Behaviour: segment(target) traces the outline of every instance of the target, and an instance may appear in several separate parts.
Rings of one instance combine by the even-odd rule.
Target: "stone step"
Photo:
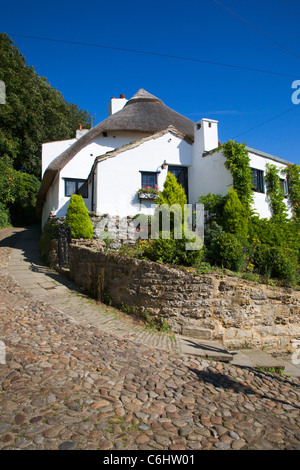
[[[231,362],[234,356],[226,350],[220,342],[216,341],[210,341],[204,340],[200,341],[185,337],[177,337],[180,343],[180,349],[184,354],[193,355],[199,356],[204,359],[210,359],[216,361],[227,362]]]
[[[208,329],[194,326],[195,325],[190,325],[192,326],[184,326],[183,325],[181,334],[184,336],[192,338],[210,340],[212,337],[212,331]]]

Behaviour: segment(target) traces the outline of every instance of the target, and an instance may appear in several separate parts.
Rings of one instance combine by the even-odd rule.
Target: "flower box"
[[[152,200],[157,198],[158,195],[154,193],[139,193],[139,198],[142,199],[152,199]]]
[[[158,189],[157,184],[154,188],[150,186],[145,186],[138,191],[138,197],[141,199],[156,199],[156,196],[157,198],[159,192]]]

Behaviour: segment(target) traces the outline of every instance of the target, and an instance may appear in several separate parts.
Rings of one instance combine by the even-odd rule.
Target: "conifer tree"
[[[71,233],[73,238],[77,239],[79,238],[88,239],[92,238],[93,232],[93,227],[91,221],[89,217],[88,210],[85,205],[82,196],[74,194],[71,197],[66,216],[66,224],[71,227]]]

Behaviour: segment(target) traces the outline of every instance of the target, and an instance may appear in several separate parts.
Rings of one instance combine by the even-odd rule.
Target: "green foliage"
[[[12,161],[8,156],[0,157],[0,204],[1,206],[0,227],[7,226],[10,222],[14,225],[29,225],[37,222],[35,212],[36,196],[40,186],[40,182],[34,175],[30,175],[21,171],[17,171],[13,168]]]
[[[175,204],[180,204],[183,210],[184,205],[187,204],[187,199],[184,188],[177,181],[176,177],[172,173],[168,172],[164,185],[163,191],[161,191],[156,199],[156,203],[160,206],[164,204],[171,206]]]
[[[237,191],[233,188],[229,188],[229,190],[225,200],[222,217],[222,224],[224,231],[231,233],[240,235],[247,238],[248,228],[248,220],[249,214],[248,210],[244,207],[238,196]]]
[[[11,221],[14,226],[18,226],[31,225],[38,222],[35,210],[36,202],[36,197],[40,187],[40,181],[33,175],[26,173],[21,172],[17,172],[17,176],[15,182],[16,195],[10,211],[11,215]]]
[[[214,238],[211,243],[210,251],[211,263],[216,265],[221,266],[227,269],[235,271],[240,271],[243,266],[245,259],[242,245],[240,241],[234,234],[226,232],[222,232]]]
[[[300,166],[296,164],[291,164],[287,166],[285,171],[287,178],[289,190],[289,200],[291,204],[294,219],[299,222],[300,218]]]
[[[157,230],[152,239],[147,242],[146,241],[141,244],[143,248],[143,256],[150,260],[163,263],[184,265],[187,266],[195,265],[203,259],[202,241],[192,232],[189,231],[187,223],[187,216],[185,213],[184,208],[187,203],[187,198],[184,190],[173,174],[168,173],[163,190],[156,199],[157,207],[151,221],[152,226],[156,226]],[[162,221],[167,219],[170,215],[170,226],[167,231],[162,225]],[[194,243],[199,249],[188,249],[188,243]]]
[[[171,233],[170,237],[165,239],[161,238],[165,235],[169,237],[170,233],[160,232],[161,237],[159,238],[150,240],[142,243],[143,249],[143,256],[153,261],[163,263],[187,266],[194,266],[201,262],[204,256],[204,250],[201,242],[199,239],[199,250],[186,250],[186,244],[192,241],[196,242],[196,237],[190,240],[183,236],[182,239],[174,239]]]
[[[42,260],[48,264],[48,260],[50,248],[51,246],[51,242],[53,239],[57,239],[58,235],[58,225],[50,219],[48,219],[43,228],[42,234],[40,240],[39,247],[40,253]]]
[[[93,227],[89,215],[88,210],[85,205],[82,196],[75,194],[71,196],[70,203],[67,210],[66,219],[66,224],[71,227],[71,233],[73,238],[77,239],[81,238],[86,239],[92,238],[93,232]]]
[[[298,252],[295,250],[279,247],[274,247],[264,244],[257,245],[255,252],[255,256],[253,260],[256,269],[261,275],[274,278],[285,281],[290,284],[295,282],[297,273],[298,259]]]
[[[224,156],[226,157],[225,166],[231,173],[233,178],[233,187],[236,191],[241,202],[246,209],[250,211],[253,200],[252,171],[251,173],[250,160],[248,153],[245,149],[246,144],[240,144],[234,141],[230,140],[226,143],[222,144],[221,148],[222,148]]]
[[[25,167],[26,171],[40,178],[41,144],[45,142],[73,138],[80,122],[85,127],[91,127],[91,119],[90,115],[73,104],[67,103],[59,91],[54,88],[47,82],[46,78],[38,76],[33,67],[26,65],[25,59],[11,39],[5,33],[0,33],[0,79],[6,83],[6,105],[0,105],[0,158],[8,154],[13,160],[14,168],[19,170]]]
[[[211,225],[213,222],[220,223],[222,218],[223,210],[226,198],[218,194],[208,193],[207,195],[203,194],[203,195],[199,197],[197,202],[201,203],[204,205],[204,209],[207,213],[208,219],[208,223]]]
[[[266,165],[267,170],[266,171],[265,180],[267,184],[267,195],[269,202],[273,219],[281,220],[286,219],[287,215],[287,209],[286,205],[284,201],[284,194],[280,186],[280,182],[279,169],[275,165],[271,164]]]
[[[0,201],[0,229],[3,228],[10,226],[9,216],[9,212],[7,207],[3,204]]]

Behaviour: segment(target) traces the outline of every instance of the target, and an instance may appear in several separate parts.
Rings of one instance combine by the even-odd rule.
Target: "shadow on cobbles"
[[[15,248],[22,250],[24,256],[24,260],[30,264],[30,269],[36,273],[41,273],[53,280],[71,289],[76,292],[81,292],[67,277],[62,275],[53,269],[52,271],[41,259],[39,249],[39,245],[41,233],[41,229],[39,225],[27,226],[29,227],[20,228],[14,227],[7,229],[7,233],[13,233],[0,239],[0,247]]]
[[[241,393],[247,395],[253,395],[259,398],[264,399],[268,399],[281,404],[287,405],[291,405],[291,403],[283,400],[277,399],[272,396],[260,392],[250,386],[245,384],[245,382],[236,380],[226,375],[219,372],[214,372],[210,370],[199,370],[190,368],[190,371],[197,375],[198,379],[203,382],[212,385],[216,387],[225,389],[230,390],[234,393]],[[243,366],[239,366],[240,369],[254,373],[255,376],[261,378],[266,378],[270,380],[270,374],[264,372],[256,369]],[[279,380],[283,383],[287,382],[289,386],[299,387],[299,385],[293,382],[286,380],[281,376],[277,376],[274,380]],[[293,404],[292,406],[297,409],[300,409],[300,406]],[[274,378],[272,375],[272,380]],[[275,390],[270,390],[271,392]],[[258,387],[260,386],[256,385]]]

